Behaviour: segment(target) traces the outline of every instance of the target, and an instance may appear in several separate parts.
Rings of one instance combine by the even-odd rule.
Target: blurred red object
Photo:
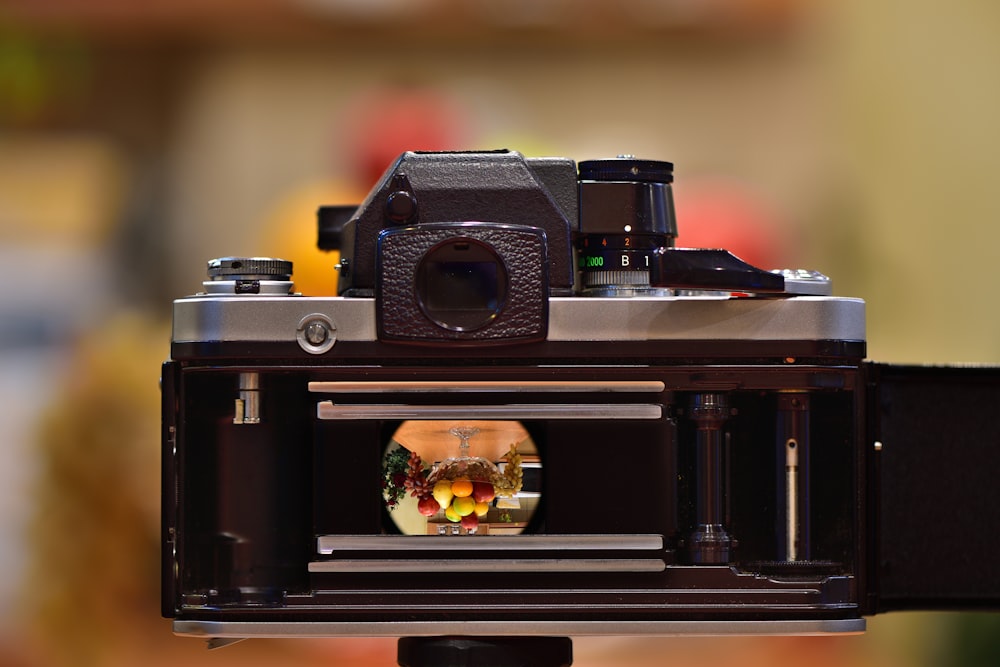
[[[348,153],[347,160],[365,188],[370,188],[402,152],[410,150],[440,151],[468,149],[467,115],[448,96],[431,88],[404,84],[376,89],[358,97],[345,113],[343,130]]]
[[[674,193],[679,232],[676,246],[691,248],[720,248],[728,250],[745,261],[764,269],[786,268],[791,243],[777,217],[760,198],[748,193],[741,185],[720,180],[706,180],[675,184]]]

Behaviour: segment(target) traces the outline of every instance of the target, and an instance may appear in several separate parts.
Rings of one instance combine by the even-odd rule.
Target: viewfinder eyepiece
[[[499,315],[505,303],[508,286],[507,272],[501,259],[488,245],[466,237],[456,237],[440,243],[429,250],[418,264],[415,285],[418,302],[425,315],[440,326],[453,331],[472,331],[487,325]]]

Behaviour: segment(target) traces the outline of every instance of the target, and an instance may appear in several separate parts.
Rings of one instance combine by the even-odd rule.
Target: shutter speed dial
[[[577,269],[582,293],[589,296],[669,295],[670,290],[651,285],[650,275],[653,253],[661,248],[672,246],[677,233],[672,196],[673,164],[668,162],[636,159],[632,156],[621,156],[611,159],[579,162],[581,216],[576,245]]]

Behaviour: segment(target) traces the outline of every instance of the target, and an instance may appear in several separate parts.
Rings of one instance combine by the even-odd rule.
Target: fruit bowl
[[[510,444],[505,454],[501,447],[491,446],[489,457],[472,455],[476,448],[470,448],[469,439],[481,431],[478,426],[450,426],[449,433],[459,438],[458,447],[446,452],[438,448],[433,462],[425,462],[420,453],[400,443],[387,450],[383,463],[383,492],[387,509],[394,514],[407,494],[416,500],[416,511],[413,515],[413,500],[407,500],[410,509],[394,520],[405,534],[420,534],[426,531],[427,521],[442,516],[449,521],[459,523],[469,533],[475,533],[481,517],[485,517],[496,501],[515,502],[523,482],[521,458],[516,441]],[[415,515],[424,517],[424,523],[411,519]]]
[[[459,480],[480,481],[495,484],[501,480],[502,476],[496,464],[482,457],[466,456],[452,457],[435,463],[427,474],[427,481],[432,485],[443,479],[454,481]]]

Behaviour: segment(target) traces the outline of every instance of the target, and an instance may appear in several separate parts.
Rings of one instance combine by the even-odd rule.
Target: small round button
[[[398,190],[389,194],[385,203],[385,213],[387,218],[392,222],[396,224],[405,224],[415,219],[417,210],[417,205],[416,200],[413,194],[404,190]]]
[[[315,313],[306,316],[299,321],[296,332],[296,339],[302,349],[309,354],[321,354],[330,350],[336,342],[336,328],[330,318],[320,313]]]
[[[320,346],[329,338],[329,331],[323,323],[314,321],[307,326],[304,332],[305,337],[308,342],[314,346]]]

